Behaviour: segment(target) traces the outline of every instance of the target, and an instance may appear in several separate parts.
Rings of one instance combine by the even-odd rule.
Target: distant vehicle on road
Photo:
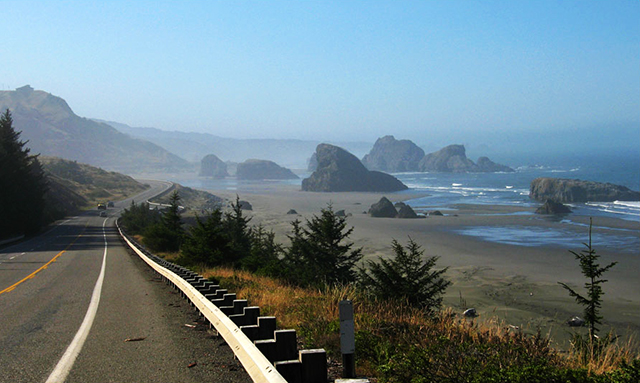
[[[113,201],[109,201],[107,204],[107,207],[114,207],[114,203]]]
[[[103,203],[98,203],[97,208],[99,210],[106,210],[107,208],[105,204]]]
[[[100,213],[100,217],[107,217],[107,212],[105,211],[101,211]]]

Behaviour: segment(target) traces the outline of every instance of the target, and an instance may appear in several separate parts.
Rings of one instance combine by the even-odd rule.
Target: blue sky
[[[372,141],[388,133],[423,144],[431,140],[452,143],[480,137],[533,136],[547,132],[592,129],[603,134],[621,128],[640,133],[640,1],[272,1],[54,1],[2,1],[0,87],[8,90],[27,84],[66,99],[77,115],[169,130],[197,131],[232,137],[281,138]]]

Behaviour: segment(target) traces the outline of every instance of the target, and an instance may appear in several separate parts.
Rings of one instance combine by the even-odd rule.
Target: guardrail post
[[[274,332],[276,344],[276,357],[278,361],[294,360],[298,358],[297,349],[297,342],[296,331],[288,329],[289,330],[277,330]]]
[[[327,364],[326,351],[323,349],[312,349],[310,350],[299,350],[299,359],[302,365],[301,368],[301,378],[304,383],[327,383]]]

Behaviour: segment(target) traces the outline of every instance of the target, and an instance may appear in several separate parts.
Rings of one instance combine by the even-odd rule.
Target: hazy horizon
[[[576,150],[639,150],[640,127],[640,3],[627,1],[423,2],[202,2],[68,3],[8,1],[4,4],[3,41],[0,51],[7,59],[0,72],[0,84],[4,90],[30,85],[65,99],[78,116],[121,122],[131,126],[190,132],[204,132],[224,137],[374,142],[379,136],[390,135],[432,148],[453,143],[517,150],[562,150],[563,146]]]

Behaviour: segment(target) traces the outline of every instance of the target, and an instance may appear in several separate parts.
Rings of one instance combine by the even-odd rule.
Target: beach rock
[[[556,202],[551,200],[547,200],[544,204],[536,209],[535,214],[567,214],[572,212],[569,207],[561,203]]]
[[[375,170],[387,172],[400,172],[417,171],[419,162],[425,155],[424,151],[410,140],[396,140],[394,136],[388,135],[378,139],[369,153],[363,157],[362,162],[368,170]]]
[[[585,320],[577,316],[576,316],[572,318],[566,323],[571,327],[581,327],[585,325]]]
[[[242,210],[253,210],[252,205],[247,201],[241,200],[238,202],[241,209]]]
[[[285,214],[292,215],[297,215],[298,213],[295,209],[291,209]]]
[[[407,204],[401,201],[394,203],[394,207],[397,209],[399,209],[406,205]]]
[[[403,204],[403,205],[398,211],[397,217],[399,218],[408,219],[419,218],[419,217],[415,212],[409,205]]]
[[[218,179],[227,177],[229,175],[227,171],[227,164],[221,160],[214,154],[210,154],[201,159],[201,165],[199,175],[200,176],[217,178]]]
[[[623,186],[607,183],[603,183],[573,179],[563,179],[542,177],[532,180],[530,187],[529,198],[542,202],[548,200],[562,203],[583,202],[595,201],[600,202],[627,201],[640,201],[640,193]]]
[[[488,157],[479,157],[476,164],[479,172],[515,172],[515,170],[506,165],[498,164],[492,161]]]
[[[463,312],[463,314],[465,317],[469,317],[473,318],[478,316],[477,312],[475,308],[469,308]]]
[[[394,177],[385,173],[374,171],[369,171],[354,155],[339,147],[327,144],[319,144],[316,149],[316,155],[318,162],[317,169],[307,178],[302,181],[302,191],[334,192],[355,191],[371,192],[391,192],[409,189],[405,185]]]
[[[379,201],[371,205],[368,213],[373,217],[394,218],[397,214],[396,210],[392,203],[386,197],[382,197]]]
[[[290,170],[280,166],[274,162],[266,160],[249,159],[242,163],[238,164],[236,172],[236,178],[244,180],[255,180],[278,179],[295,179],[300,178]]]
[[[339,210],[335,212],[335,215],[339,217],[345,217],[346,215],[346,214],[345,210]]]
[[[428,212],[428,216],[444,216],[444,215],[441,211],[437,210],[433,211]]]

